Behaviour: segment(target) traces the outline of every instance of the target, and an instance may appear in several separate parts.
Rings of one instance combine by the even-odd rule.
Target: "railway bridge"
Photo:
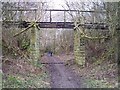
[[[32,55],[31,59],[33,60],[37,60],[37,62],[40,57],[39,45],[38,42],[39,42],[38,39],[39,35],[38,37],[39,30],[47,29],[48,30],[52,30],[50,29],[56,30],[60,28],[70,30],[74,30],[74,49],[75,61],[80,65],[85,65],[85,44],[84,40],[82,40],[80,36],[82,36],[82,34],[88,33],[88,37],[90,35],[89,32],[94,32],[98,31],[99,33],[99,31],[103,33],[108,33],[108,25],[106,23],[102,23],[90,22],[89,23],[85,22],[83,23],[71,21],[68,22],[66,19],[67,16],[66,15],[67,12],[74,12],[78,14],[79,15],[81,13],[95,13],[97,12],[95,11],[88,11],[72,10],[64,10],[53,9],[49,9],[45,10],[45,12],[49,12],[50,16],[49,14],[49,21],[46,22],[40,21],[31,22],[23,20],[21,21],[3,21],[3,26],[5,26],[9,27],[13,25],[18,26],[18,28],[24,29],[22,30],[18,33],[15,35],[13,36],[15,37],[24,32],[28,30],[31,30],[31,57]],[[64,20],[62,22],[56,21],[52,21],[52,12],[64,12]],[[23,9],[17,10],[19,9],[13,9],[12,11],[28,11],[30,10]],[[103,13],[104,11],[100,11],[96,13],[102,13],[101,12]],[[36,9],[31,10],[36,12]]]

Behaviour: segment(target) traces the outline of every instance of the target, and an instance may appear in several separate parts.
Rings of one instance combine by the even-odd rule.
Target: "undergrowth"
[[[88,89],[89,88],[118,88],[117,85],[119,84],[113,85],[104,80],[99,80],[91,79],[87,79],[85,81]]]
[[[22,60],[18,60],[17,62],[17,60],[13,62],[13,60],[9,61],[11,63],[3,63],[3,68],[2,83],[2,88],[46,88],[50,87],[50,84],[48,78],[49,80],[48,76],[48,73],[44,70],[44,66],[39,63],[36,65],[33,64],[29,62]],[[6,70],[8,69],[9,67],[9,70]],[[4,69],[5,67],[6,69]]]
[[[46,80],[45,82],[45,78],[47,78],[47,74],[46,73],[42,73],[41,75],[30,74],[29,76],[25,77],[24,77],[21,75],[15,75],[17,76],[10,75],[5,78],[7,79],[3,79],[3,88],[47,88],[51,86],[49,84]]]

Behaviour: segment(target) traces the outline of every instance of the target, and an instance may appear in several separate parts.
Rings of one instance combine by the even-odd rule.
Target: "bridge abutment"
[[[38,61],[40,58],[39,44],[39,32],[35,25],[31,28],[31,32],[30,43],[30,56],[31,62],[35,65],[39,64],[38,63]]]
[[[81,39],[80,35],[81,35],[80,31],[78,29],[74,31],[74,51],[75,63],[76,63],[81,66],[84,66],[85,64],[85,47],[83,43],[85,43],[81,41],[84,39]]]

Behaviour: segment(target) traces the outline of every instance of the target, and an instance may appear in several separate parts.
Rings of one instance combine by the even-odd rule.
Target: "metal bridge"
[[[49,21],[47,22],[36,22],[37,25],[41,28],[64,28],[73,29],[75,27],[74,22],[70,21],[72,22],[66,22],[66,13],[69,12],[75,12],[79,14],[81,12],[83,12],[96,13],[94,12],[98,13],[102,13],[100,12],[104,13],[106,12],[104,11],[99,12],[101,11],[97,12],[98,11],[87,11],[73,10],[67,10],[53,9],[47,9],[43,11],[49,12],[50,16],[49,14]],[[79,24],[79,26],[81,26],[85,28],[92,29],[108,29],[108,26],[104,23],[85,23],[83,24]],[[22,21],[3,21],[3,26],[7,24],[7,26],[14,25],[18,25],[19,28],[24,28],[28,27],[31,23],[32,22]],[[52,14],[51,13],[55,11],[56,13],[56,11],[59,12],[57,11],[64,12],[64,20],[65,21],[61,22],[56,21],[58,22],[53,22],[52,19]],[[26,9],[19,9],[21,10],[16,9],[12,9],[12,11],[17,11],[15,10],[20,11],[30,11]],[[36,9],[33,9],[33,11],[36,11]],[[30,8],[31,12],[32,10]]]
[[[64,28],[73,29],[75,27],[74,22],[36,22],[37,25],[38,23],[39,28]],[[88,29],[108,29],[108,26],[104,23],[87,23],[83,24],[79,24],[78,26],[81,26]],[[2,23],[4,27],[5,26],[7,25],[7,27],[10,27],[11,25],[15,25],[19,27],[20,28],[27,28],[30,24],[31,22],[22,21],[18,22],[9,21],[5,21]]]

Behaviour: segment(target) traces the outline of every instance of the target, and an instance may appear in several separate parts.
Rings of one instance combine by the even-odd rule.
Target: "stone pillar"
[[[107,19],[108,22],[110,31],[112,34],[113,45],[115,49],[115,52],[116,56],[115,60],[118,60],[119,62],[117,63],[120,63],[120,35],[119,36],[120,32],[120,2],[110,2],[112,3],[108,2],[110,3],[106,3],[108,15],[107,13],[108,16],[107,17],[108,21]]]
[[[118,67],[119,69],[120,67],[120,2],[118,2],[118,6],[117,17],[117,22],[118,20],[117,27],[117,51],[118,51],[117,55]],[[120,70],[118,70],[118,75],[120,75]],[[118,78],[119,78],[119,77],[118,76]],[[120,79],[119,80],[120,82]],[[120,86],[120,85],[119,84],[119,86]]]
[[[80,37],[80,31],[79,30],[75,30],[74,33],[74,51],[75,61],[78,65],[83,66],[85,65],[85,45],[83,45],[81,41],[82,39]]]
[[[35,25],[34,25],[31,30],[31,37],[30,41],[31,39],[30,44],[30,55],[31,53],[30,58],[31,59],[33,64],[36,65],[37,65],[39,58],[40,60],[40,56],[39,52],[40,54],[39,49],[39,39],[38,41],[39,37],[39,33],[38,30]]]

